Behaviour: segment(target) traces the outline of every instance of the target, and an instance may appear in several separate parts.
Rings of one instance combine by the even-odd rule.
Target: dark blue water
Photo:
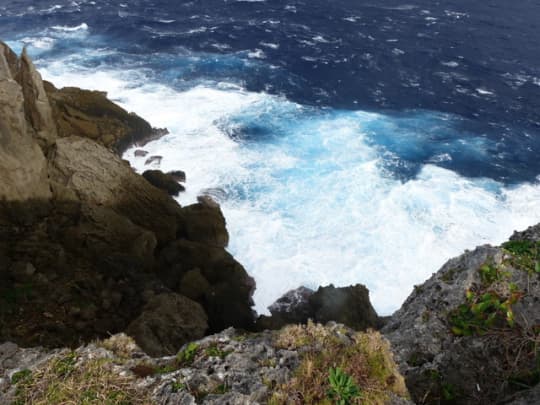
[[[183,169],[188,173],[187,191],[180,200],[188,204],[207,188],[222,205],[231,235],[230,250],[257,280],[256,304],[260,311],[288,289],[303,285],[366,283],[377,311],[388,313],[397,308],[409,292],[450,257],[481,243],[501,243],[514,230],[540,220],[540,0],[507,1],[433,0],[311,1],[277,0],[256,1],[56,0],[0,0],[0,38],[19,51],[25,45],[46,78],[60,84],[107,90],[111,98],[146,118],[156,127],[167,126],[172,134],[144,147],[152,154],[163,155],[162,170]],[[139,172],[149,168],[130,151],[125,155]]]
[[[80,42],[80,54],[88,47],[106,47],[115,51],[106,63],[134,64],[151,70],[152,74],[181,88],[190,82],[210,80],[236,82],[251,91],[281,94],[298,103],[344,109],[377,111],[398,116],[411,109],[424,109],[454,114],[464,119],[457,124],[463,132],[489,139],[488,160],[460,155],[439,145],[448,135],[443,133],[428,147],[440,153],[451,153],[454,159],[438,164],[467,176],[486,176],[509,184],[534,179],[540,172],[540,13],[540,0],[472,2],[468,0],[433,1],[333,1],[293,1],[289,0],[247,1],[172,1],[138,0],[122,2],[104,1],[41,1],[4,1],[0,9],[0,38],[11,39],[38,36],[53,26],[75,26],[84,21],[90,28],[93,37]],[[404,172],[395,174],[404,177],[415,176],[427,153],[412,154],[405,148],[389,144],[388,148],[402,158]],[[177,55],[213,54],[217,57],[179,63]],[[72,42],[54,47],[47,56],[74,51]],[[105,61],[89,59],[85,64],[97,67]],[[248,56],[259,51],[261,60]]]

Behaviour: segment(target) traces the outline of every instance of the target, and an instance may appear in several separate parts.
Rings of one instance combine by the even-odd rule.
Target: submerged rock
[[[146,170],[142,175],[148,182],[154,186],[167,192],[169,195],[176,196],[182,191],[186,191],[185,190],[184,186],[178,183],[174,177],[159,170]]]

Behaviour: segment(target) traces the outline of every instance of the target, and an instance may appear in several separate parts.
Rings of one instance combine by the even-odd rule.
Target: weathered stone
[[[24,98],[20,85],[10,78],[11,73],[6,70],[8,65],[5,59],[4,53],[0,52],[0,71],[4,71],[0,75],[0,179],[0,200],[8,201],[39,200],[49,200],[51,196],[47,174],[47,164],[42,151],[30,134],[24,111]]]
[[[143,150],[139,149],[138,149],[134,151],[134,156],[137,157],[146,157],[144,156],[148,155],[148,151]]]
[[[177,289],[180,288],[182,278],[189,270],[199,269],[205,280],[210,284],[210,288],[205,291],[204,298],[199,301],[206,311],[208,315],[210,331],[219,331],[227,327],[232,326],[247,329],[254,328],[254,314],[251,307],[253,303],[251,298],[255,287],[254,281],[240,264],[227,252],[222,248],[209,246],[201,243],[184,240],[178,240],[171,243],[162,250],[159,257],[158,274],[165,284]]]
[[[160,130],[153,129],[146,121],[135,114],[129,113],[119,106],[107,99],[105,92],[85,90],[73,87],[68,87],[61,89],[57,89],[50,83],[46,83],[46,89],[50,98],[60,137],[66,137],[74,135],[93,139],[109,148],[113,148],[120,153],[124,151],[130,146],[148,138],[162,136]]]
[[[19,62],[19,69],[15,78],[22,88],[24,96],[24,107],[26,118],[31,127],[35,131],[35,135],[42,148],[47,151],[48,147],[53,143],[57,136],[57,129],[52,115],[52,111],[47,94],[45,91],[41,76],[28,56],[25,49],[24,49]]]
[[[126,333],[134,338],[138,345],[150,355],[168,355],[175,354],[183,344],[202,337],[208,328],[206,315],[199,304],[183,296],[172,293],[165,293],[154,297],[148,302],[140,316],[128,326]]]
[[[229,240],[229,236],[226,227],[226,222],[219,205],[211,205],[199,203],[183,207],[181,211],[179,222],[178,235],[192,241],[199,242],[218,247],[227,247]]]
[[[57,183],[75,192],[76,197],[87,204],[107,206],[130,219],[135,224],[155,233],[159,243],[165,243],[175,239],[177,228],[177,218],[180,213],[180,206],[166,194],[149,184],[145,179],[138,175],[118,157],[104,147],[86,138],[74,137],[58,139],[52,152],[50,167],[51,178]]]
[[[413,399],[425,403],[438,403],[450,395],[456,403],[465,404],[488,403],[504,397],[517,388],[507,383],[509,373],[512,368],[514,374],[527,373],[534,364],[534,356],[516,354],[516,345],[510,342],[519,336],[518,331],[526,331],[539,322],[540,281],[537,276],[530,277],[527,271],[514,268],[503,249],[488,246],[482,246],[449,261],[427,281],[415,289],[402,306],[390,319],[383,331],[391,343]],[[466,311],[470,303],[466,297],[466,292],[482,291],[482,288],[488,288],[492,294],[502,297],[510,292],[510,288],[525,292],[513,306],[515,329],[508,326],[505,321],[496,325],[491,333],[460,332],[452,322],[451,314],[456,314],[460,307]],[[487,282],[480,272],[481,267],[497,274],[489,287],[485,286]],[[534,231],[515,236],[533,236]]]
[[[17,56],[4,42],[0,41],[0,80],[7,78],[14,79],[17,73],[18,67],[18,60]]]

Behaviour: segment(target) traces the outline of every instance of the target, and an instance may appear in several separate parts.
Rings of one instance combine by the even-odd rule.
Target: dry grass
[[[75,352],[65,352],[53,358],[39,368],[19,379],[17,386],[15,399],[12,405],[90,405],[94,404],[107,405],[151,405],[152,402],[147,394],[135,386],[133,377],[119,375],[114,369],[112,360],[107,358],[82,358]]]
[[[118,357],[127,359],[131,358],[133,353],[141,350],[132,338],[123,333],[122,333],[111,336],[110,338],[100,341],[96,342],[97,345],[102,347],[114,353]]]
[[[324,326],[311,323],[305,326],[289,326],[283,329],[276,338],[276,347],[294,349],[303,347],[303,353],[301,362],[292,379],[276,389],[269,403],[273,405],[282,404],[333,404],[327,395],[330,388],[329,379],[329,369],[338,367],[352,377],[360,390],[360,396],[352,400],[350,404],[384,404],[388,399],[391,392],[402,397],[409,397],[403,378],[398,371],[392,357],[389,345],[378,332],[355,333],[352,337],[352,342],[344,339]]]

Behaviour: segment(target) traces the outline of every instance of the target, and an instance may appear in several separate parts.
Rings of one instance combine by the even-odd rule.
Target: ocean
[[[366,284],[377,312],[388,315],[399,307],[415,285],[421,283],[450,258],[479,244],[503,242],[513,231],[540,222],[540,0],[470,2],[470,0],[374,0],[370,1],[218,0],[180,1],[148,0],[112,1],[0,0],[0,38],[19,52],[25,45],[44,78],[59,86],[75,86],[106,91],[111,99],[149,121],[154,127],[168,127],[170,134],[143,147],[152,155],[164,156],[161,162],[148,165],[130,149],[124,154],[135,169],[186,170],[188,190],[177,198],[181,204],[192,204],[200,193],[210,194],[221,204],[232,240],[228,249],[256,280],[255,307],[261,313],[284,292],[299,286]]]

